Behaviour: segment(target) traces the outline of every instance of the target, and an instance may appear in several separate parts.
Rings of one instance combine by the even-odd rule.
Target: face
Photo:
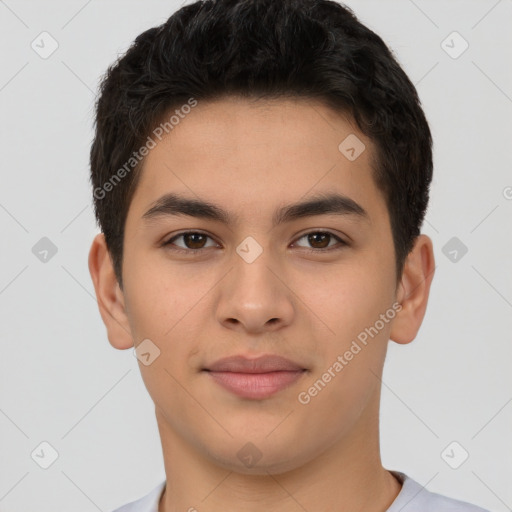
[[[304,100],[246,101],[232,98],[198,105],[149,152],[126,221],[123,268],[123,303],[135,347],[145,340],[148,361],[161,352],[149,365],[139,363],[145,384],[154,402],[161,430],[222,467],[241,472],[283,471],[296,468],[363,431],[375,412],[383,362],[397,308],[395,258],[389,217],[384,198],[372,179],[372,143],[346,119],[319,103]],[[296,364],[300,371],[283,368],[273,376],[210,371],[218,360],[235,355],[251,359],[269,355],[281,356]],[[249,468],[243,454],[261,457],[258,467]]]

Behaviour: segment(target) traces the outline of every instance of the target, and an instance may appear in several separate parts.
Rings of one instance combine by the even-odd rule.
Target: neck
[[[159,506],[159,512],[197,511],[204,512],[224,512],[231,509],[240,512],[255,512],[263,510],[270,512],[295,512],[301,508],[310,512],[322,511],[351,512],[357,511],[374,512],[386,512],[400,491],[401,485],[392,474],[383,467],[380,458],[378,420],[378,395],[372,407],[368,407],[348,434],[343,436],[322,453],[304,464],[286,471],[275,473],[269,468],[261,474],[249,474],[222,467],[171,429],[160,409],[155,409],[162,443],[166,476],[166,487]]]

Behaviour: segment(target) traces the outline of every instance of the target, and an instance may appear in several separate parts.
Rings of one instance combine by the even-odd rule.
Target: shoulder
[[[137,500],[126,504],[114,510],[113,512],[158,512],[158,506],[160,499],[162,493],[165,485],[165,479],[148,493],[148,494]]]
[[[490,512],[486,510],[470,503],[431,492],[414,480],[403,473],[391,471],[402,483],[402,489],[390,508],[385,512],[483,512]]]

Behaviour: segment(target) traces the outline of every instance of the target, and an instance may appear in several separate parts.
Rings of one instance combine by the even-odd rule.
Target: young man
[[[102,231],[92,243],[88,264],[110,343],[119,350],[135,347],[145,385],[154,402],[167,478],[147,496],[117,510],[122,512],[329,511],[407,512],[482,511],[479,507],[429,492],[404,473],[386,470],[381,464],[378,422],[382,371],[389,339],[404,345],[414,340],[424,317],[435,266],[431,240],[419,231],[427,208],[432,171],[431,135],[415,89],[382,40],[359,22],[346,7],[324,0],[212,0],[184,6],[163,25],[141,34],[126,54],[107,71],[97,105],[95,138],[90,155],[96,216]]]

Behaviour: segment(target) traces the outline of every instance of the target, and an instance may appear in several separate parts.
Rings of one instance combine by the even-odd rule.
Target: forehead
[[[259,156],[263,158],[262,148],[275,149],[279,146],[294,149],[295,154],[302,154],[301,148],[307,151],[310,158],[314,158],[334,148],[336,157],[341,156],[338,152],[338,145],[347,135],[356,134],[361,139],[368,139],[360,133],[349,117],[342,113],[334,111],[320,102],[310,99],[246,99],[235,97],[230,97],[213,101],[201,102],[174,127],[168,137],[164,137],[160,149],[166,148],[179,151],[181,157],[188,149],[203,152],[213,149],[232,153],[243,148],[246,152],[254,148],[259,152]],[[293,157],[293,153],[279,153],[275,150],[271,156],[280,155],[288,160]],[[195,155],[186,155],[190,158]]]
[[[252,100],[231,97],[209,102],[199,102],[188,114],[180,116],[179,121],[161,139],[145,158],[141,177],[132,203],[139,216],[143,215],[143,209],[167,192],[181,192],[214,202],[243,204],[246,212],[261,213],[264,206],[284,202],[295,202],[308,194],[337,192],[348,196],[364,206],[372,216],[382,214],[385,207],[382,195],[376,188],[373,178],[372,162],[374,149],[371,141],[360,132],[349,118],[316,101],[304,99]]]

